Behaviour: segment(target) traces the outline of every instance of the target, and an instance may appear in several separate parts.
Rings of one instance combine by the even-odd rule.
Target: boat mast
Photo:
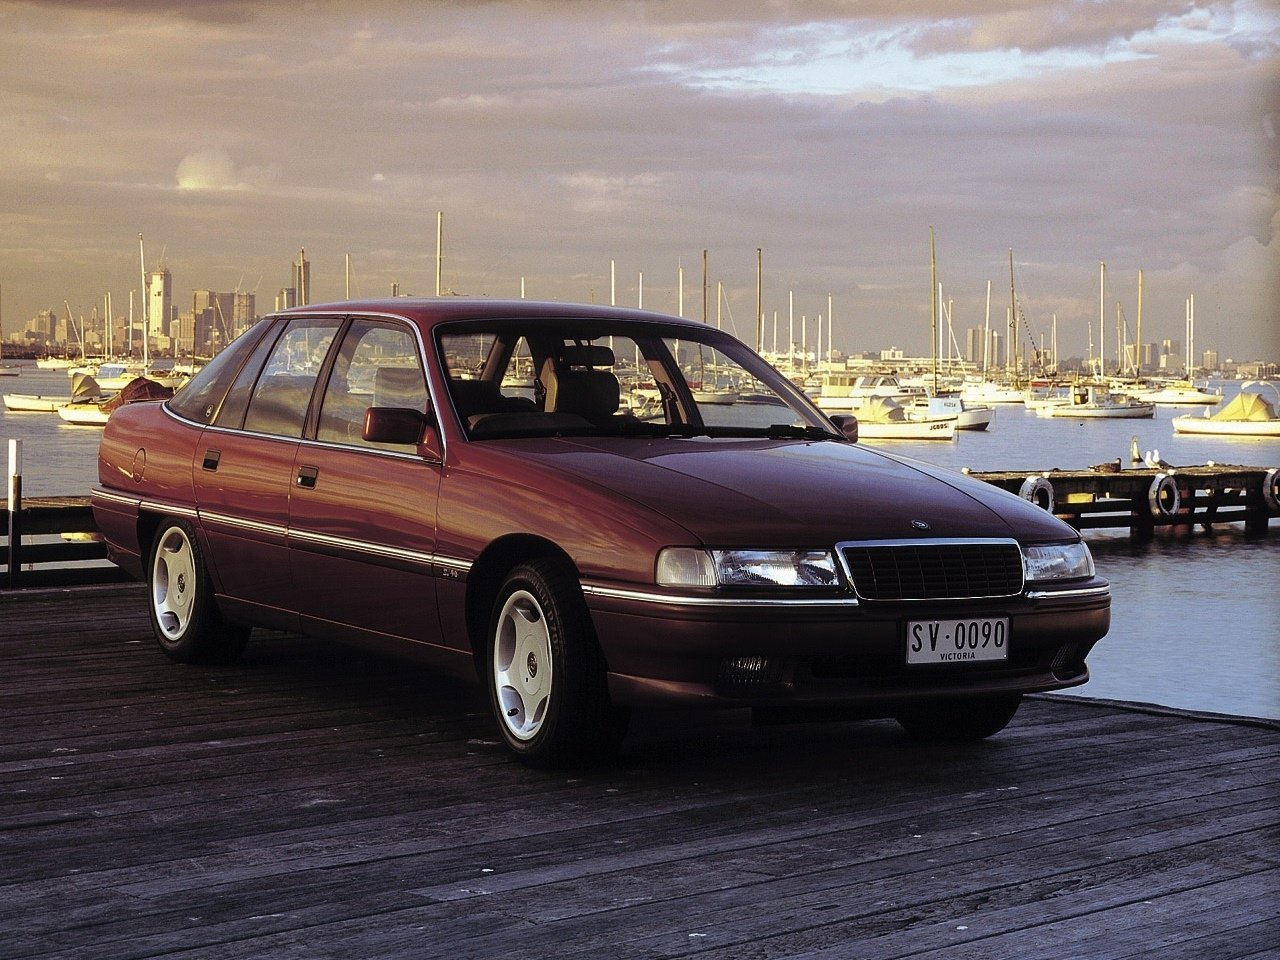
[[[1116,308],[1117,350],[1117,374],[1122,377],[1125,373],[1125,369],[1126,365],[1124,360],[1125,352],[1124,347],[1123,330],[1122,309],[1121,304],[1117,299]]]
[[[1016,380],[1017,370],[1017,343],[1016,332],[1017,316],[1016,295],[1014,281],[1013,251],[1010,247],[1009,254],[1010,298],[1009,323],[1006,348],[1006,364],[1012,378]]]
[[[834,320],[833,313],[833,297],[830,293],[828,296],[828,309],[827,313],[828,319],[827,361],[827,368],[830,369],[832,358],[832,344],[833,324]]]
[[[938,365],[937,350],[938,328],[938,313],[939,305],[938,300],[935,237],[934,227],[930,226],[930,265],[931,271],[930,278],[931,300],[931,342],[933,377],[933,391],[936,396],[938,389]]]
[[[702,253],[702,322],[707,325],[709,317],[708,311],[709,309],[708,299],[709,295],[708,260],[708,251],[705,247]]]
[[[1098,376],[1105,376],[1105,262],[1100,261],[1100,285],[1099,308],[1099,349]]]
[[[142,279],[142,319],[143,323],[142,336],[144,367],[149,366],[149,292],[145,262],[145,256],[143,240],[143,235],[140,231],[138,236],[139,242],[141,275]]]
[[[435,276],[436,298],[440,297],[442,293],[442,268],[443,246],[443,211],[437,211],[437,234]]]
[[[991,305],[991,281],[987,280],[986,296],[985,327],[982,361],[982,371],[984,378],[987,374],[991,347],[990,315]]]
[[[1140,379],[1142,375],[1142,335],[1143,289],[1143,271],[1139,268],[1138,275],[1138,289],[1136,335],[1134,362],[1136,374]]]
[[[756,279],[756,352],[763,352],[763,324],[762,301],[762,248],[757,248]]]
[[[1191,378],[1194,370],[1194,337],[1195,333],[1194,312],[1194,294],[1190,294],[1187,303],[1188,330],[1187,335],[1187,354],[1185,366],[1187,378]]]
[[[1058,346],[1056,324],[1056,312],[1052,315],[1051,338],[1051,347],[1053,360],[1053,364],[1052,368],[1055,378],[1058,373],[1059,363]]]

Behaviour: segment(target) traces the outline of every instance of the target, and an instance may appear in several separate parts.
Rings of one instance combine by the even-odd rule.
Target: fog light
[[[782,677],[782,661],[762,656],[746,656],[722,660],[719,671],[718,686],[726,692],[748,693],[778,684]]]
[[[1078,646],[1072,642],[1062,646],[1057,653],[1051,665],[1051,671],[1056,679],[1063,681],[1076,677],[1084,671],[1085,667],[1083,660],[1080,656]]]

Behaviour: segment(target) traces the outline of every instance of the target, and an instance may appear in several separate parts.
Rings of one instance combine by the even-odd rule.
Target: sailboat
[[[1207,408],[1203,416],[1185,415],[1172,418],[1175,433],[1206,434],[1231,436],[1280,437],[1280,392],[1273,383],[1261,381],[1249,381],[1242,385],[1241,392],[1217,412],[1210,416]],[[1276,397],[1276,402],[1272,403],[1260,392],[1250,392],[1249,387],[1268,388]]]
[[[1136,399],[1167,405],[1219,405],[1223,399],[1221,391],[1199,386],[1189,379],[1175,379],[1165,380],[1157,379],[1152,381],[1144,388],[1134,389],[1131,393]]]
[[[1098,419],[1103,418],[1145,419],[1154,417],[1155,407],[1153,403],[1139,401],[1122,394],[1114,394],[1097,385],[1080,385],[1073,390],[1070,402],[1047,408],[1047,415],[1056,418]]]

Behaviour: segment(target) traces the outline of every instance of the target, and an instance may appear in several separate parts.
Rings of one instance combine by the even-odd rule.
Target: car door
[[[229,612],[234,614],[236,605],[251,606],[257,619],[285,628],[295,627],[299,599],[289,562],[288,539],[289,495],[303,429],[322,362],[341,322],[336,318],[294,318],[264,336],[230,388],[212,424],[204,432],[192,467],[200,522],[209,547],[209,561]]]
[[[430,406],[416,329],[404,322],[356,317],[348,325],[329,366],[309,437],[301,443],[290,491],[289,534],[292,567],[300,595],[304,630],[317,635],[360,636],[371,642],[396,637],[434,644],[440,643],[433,561],[441,462],[421,444],[377,444],[362,439],[365,410],[372,406],[410,408],[425,416]]]

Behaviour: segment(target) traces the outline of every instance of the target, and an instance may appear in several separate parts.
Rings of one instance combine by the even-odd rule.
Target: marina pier
[[[915,745],[891,723],[754,726],[740,714],[638,718],[621,760],[608,768],[553,774],[530,771],[505,756],[477,688],[445,680],[416,666],[297,636],[256,631],[242,664],[224,668],[177,667],[155,651],[140,585],[0,593],[0,672],[5,677],[0,902],[4,957],[57,960],[147,957],[397,958],[578,957],[955,957],[959,956],[1217,958],[1273,956],[1275,891],[1280,880],[1280,743],[1274,723],[1129,708],[1068,697],[1032,697],[1000,737],[964,746]]]
[[[1280,515],[1280,469],[1212,464],[1197,466],[1124,469],[1108,464],[1104,469],[1035,471],[966,471],[968,475],[1020,495],[1054,513],[1078,530],[1127,528],[1133,540],[1148,540],[1157,528],[1171,528],[1176,532],[1188,533],[1197,526],[1208,528],[1218,524],[1240,522],[1250,534],[1267,534],[1270,520]]]

